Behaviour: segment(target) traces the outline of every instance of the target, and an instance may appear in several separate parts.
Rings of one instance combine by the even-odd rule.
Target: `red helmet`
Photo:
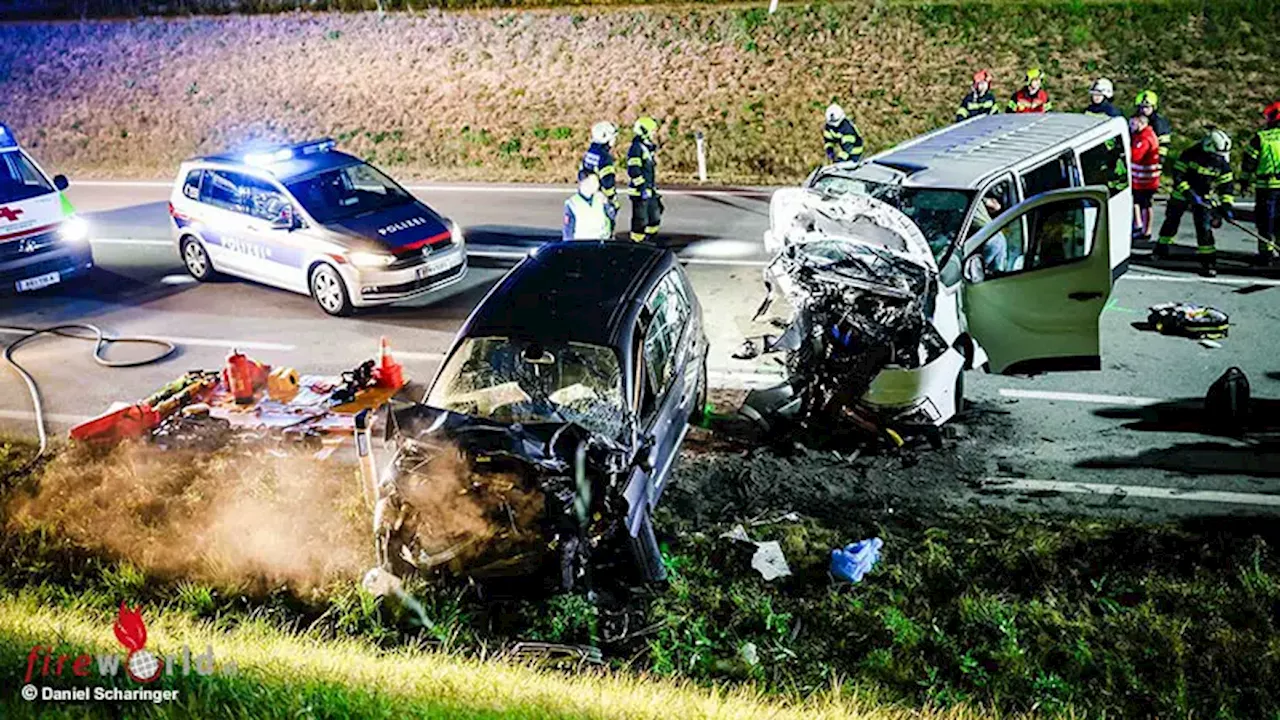
[[[990,85],[993,79],[992,74],[989,70],[984,69],[975,73],[973,77],[973,82],[976,84],[982,82],[984,82]]]
[[[1268,123],[1280,123],[1280,101],[1276,101],[1266,107],[1263,112],[1264,117]]]

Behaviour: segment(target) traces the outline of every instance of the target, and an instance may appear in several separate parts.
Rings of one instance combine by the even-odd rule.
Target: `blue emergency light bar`
[[[246,164],[258,167],[264,167],[290,160],[296,157],[301,157],[330,151],[336,147],[336,142],[330,138],[325,138],[272,149],[267,149],[246,153],[243,159]]]
[[[7,125],[0,123],[0,150],[14,149],[18,148],[18,144],[16,136],[13,132]]]

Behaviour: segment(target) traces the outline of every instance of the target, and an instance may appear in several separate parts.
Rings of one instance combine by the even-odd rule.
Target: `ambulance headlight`
[[[62,223],[58,231],[60,239],[69,243],[84,243],[88,241],[89,237],[89,222],[80,216],[71,216]]]
[[[394,256],[386,254],[356,251],[347,254],[347,258],[351,264],[357,267],[362,268],[374,269],[387,267],[395,261]]]

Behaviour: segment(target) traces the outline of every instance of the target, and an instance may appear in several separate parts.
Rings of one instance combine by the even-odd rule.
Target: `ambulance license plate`
[[[53,272],[19,281],[16,284],[16,290],[20,292],[33,291],[54,285],[60,282],[60,272]]]
[[[441,258],[430,260],[425,264],[416,269],[417,279],[423,279],[435,276],[452,269],[461,264],[463,255],[459,252],[454,252],[447,256]]]

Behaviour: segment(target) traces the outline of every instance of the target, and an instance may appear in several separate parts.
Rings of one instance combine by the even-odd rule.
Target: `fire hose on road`
[[[37,453],[21,467],[0,479],[4,481],[29,471],[39,463],[47,451],[49,439],[45,428],[43,404],[36,379],[14,357],[14,353],[21,347],[41,336],[50,335],[94,342],[93,359],[99,365],[112,368],[138,367],[162,361],[178,350],[176,344],[162,339],[134,337],[109,337],[100,327],[85,323],[69,323],[39,328],[0,326],[0,330],[21,335],[18,339],[4,347],[3,359],[19,376],[26,386],[31,399],[39,441]],[[104,356],[104,349],[115,343],[147,344],[162,348],[156,354],[135,360],[111,360]]]

